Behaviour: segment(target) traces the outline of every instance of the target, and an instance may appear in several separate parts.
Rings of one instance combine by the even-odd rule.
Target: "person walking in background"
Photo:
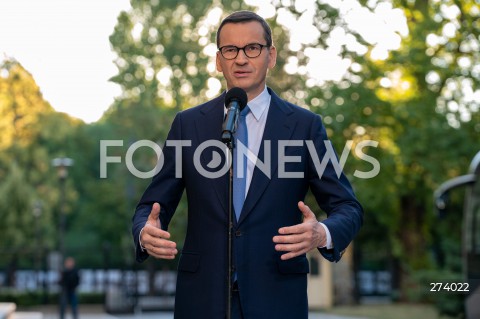
[[[269,161],[271,166],[268,172],[261,171],[254,161],[248,160],[242,173],[234,166],[234,201],[233,252],[232,301],[232,319],[306,319],[308,315],[307,280],[309,264],[305,253],[316,248],[328,260],[337,262],[362,225],[363,210],[344,174],[337,174],[330,160],[322,172],[317,171],[314,155],[322,159],[328,152],[325,145],[328,139],[320,116],[282,99],[266,85],[267,72],[276,65],[277,51],[273,44],[271,29],[263,18],[250,11],[240,11],[232,14],[223,20],[217,32],[217,45],[216,68],[225,77],[228,91],[239,87],[246,92],[247,105],[241,113],[235,138],[263,162]],[[169,224],[185,189],[188,202],[188,223],[186,237],[179,261],[175,305],[175,319],[224,319],[226,315],[227,233],[229,204],[228,195],[229,175],[210,177],[198,169],[196,160],[204,168],[214,161],[214,152],[204,151],[196,158],[197,150],[208,141],[219,141],[226,112],[226,92],[204,104],[179,112],[174,120],[163,151],[163,165],[141,198],[133,218],[132,232],[135,243],[137,261],[142,262],[149,256],[161,259],[174,259],[177,253],[177,244],[170,239]],[[320,223],[313,212],[303,201],[309,188],[328,217]]]
[[[67,257],[64,262],[64,268],[61,274],[60,284],[61,288],[61,296],[60,315],[60,319],[64,319],[67,305],[69,303],[71,308],[73,319],[78,319],[78,299],[76,290],[80,282],[80,277],[78,271],[75,266],[75,260],[71,257]]]

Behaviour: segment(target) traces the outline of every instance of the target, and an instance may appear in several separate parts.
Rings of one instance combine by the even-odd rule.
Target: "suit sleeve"
[[[333,249],[320,248],[319,251],[329,261],[339,261],[344,251],[358,232],[363,222],[363,211],[362,207],[356,198],[351,185],[341,170],[338,175],[330,159],[322,172],[320,164],[325,156],[333,156],[338,161],[337,155],[328,151],[324,143],[330,143],[326,134],[326,131],[319,116],[315,114],[311,127],[311,139],[315,148],[316,154],[309,154],[308,175],[310,187],[321,209],[325,211],[328,218],[322,221],[328,228],[332,237]],[[319,161],[314,161],[315,156],[318,156]]]
[[[154,176],[139,202],[132,220],[132,233],[134,241],[137,261],[142,262],[148,257],[148,253],[141,249],[139,241],[139,235],[147,220],[154,203],[157,202],[161,205],[160,220],[162,229],[168,230],[168,226],[174,214],[183,193],[184,187],[184,182],[182,178],[175,176],[176,169],[176,165],[181,165],[183,164],[175,159],[175,147],[167,147],[165,142],[162,150],[163,166],[159,168],[159,172]],[[181,113],[178,113],[173,122],[169,133],[166,140],[182,140],[181,118]]]

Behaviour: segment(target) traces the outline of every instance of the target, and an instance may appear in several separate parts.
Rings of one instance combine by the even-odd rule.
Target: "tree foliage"
[[[306,89],[307,103],[317,112],[323,115],[329,134],[341,150],[346,140],[374,140],[379,142],[378,148],[369,150],[369,154],[380,161],[381,173],[372,179],[352,179],[359,196],[366,209],[366,224],[360,236],[363,256],[374,258],[380,250],[386,267],[390,262],[384,257],[394,257],[394,271],[398,276],[434,266],[431,253],[432,237],[439,225],[433,210],[432,199],[433,189],[447,179],[464,173],[472,157],[478,150],[478,137],[480,132],[479,95],[479,25],[478,21],[479,5],[474,1],[392,1],[405,18],[409,33],[396,35],[401,39],[401,46],[383,58],[375,58],[373,54],[377,44],[351,27],[340,13],[333,1],[318,1],[314,19],[318,24],[330,22],[314,45],[328,49],[331,37],[343,33],[353,35],[363,50],[353,51],[344,44],[340,55],[350,61],[350,67],[339,81],[328,81]],[[389,3],[384,1],[364,1],[363,9],[372,12]],[[456,223],[445,237],[453,236],[459,244],[461,223]],[[409,276],[398,279],[398,288],[405,289]],[[296,55],[300,58],[307,49],[308,45]],[[350,162],[355,169],[363,164]],[[290,10],[300,17],[293,5]],[[309,59],[303,59],[304,65],[308,65]],[[380,238],[388,238],[387,243]]]
[[[66,142],[65,137],[79,122],[68,117],[64,114],[56,113],[47,101],[43,99],[41,92],[31,75],[16,61],[12,59],[7,59],[0,64],[0,111],[2,115],[0,122],[2,129],[0,152],[0,208],[2,216],[2,225],[0,250],[12,257],[3,259],[1,264],[16,260],[17,256],[31,254],[38,250],[40,244],[45,251],[55,248],[58,243],[56,236],[57,222],[59,193],[56,183],[56,174],[50,164],[51,160],[65,151]],[[70,198],[75,198],[75,192],[71,191],[66,194]]]
[[[479,99],[480,58],[478,54],[480,29],[480,5],[474,0],[420,0],[359,1],[356,8],[365,14],[388,12],[400,22],[390,35],[399,45],[382,51],[380,40],[362,31],[342,5],[342,1],[318,0],[312,9],[306,9],[304,1],[271,1],[275,6],[274,15],[269,19],[279,55],[276,68],[269,73],[268,84],[286,99],[320,114],[337,151],[341,153],[348,140],[353,141],[353,148],[364,140],[378,141],[378,146],[362,149],[365,153],[377,159],[381,167],[380,174],[370,179],[355,178],[354,171],[370,171],[373,165],[353,151],[345,168],[365,209],[365,222],[356,245],[362,257],[361,267],[389,267],[396,275],[398,288],[404,292],[414,271],[435,267],[431,249],[438,238],[452,238],[439,246],[459,248],[460,222],[447,227],[435,215],[432,202],[433,190],[444,180],[464,173],[473,155],[477,152],[480,129]],[[175,113],[203,102],[219,94],[224,86],[222,78],[215,70],[215,31],[222,17],[236,9],[256,9],[240,2],[209,1],[131,0],[131,10],[120,14],[110,39],[118,72],[111,80],[121,86],[122,92],[99,122],[88,125],[55,112],[43,98],[31,75],[15,60],[6,60],[0,67],[0,203],[2,219],[15,229],[28,222],[33,203],[38,199],[43,202],[42,229],[47,247],[55,248],[59,197],[58,182],[50,163],[53,157],[68,156],[75,160],[67,184],[67,251],[104,252],[79,256],[80,265],[128,265],[134,262],[129,227],[135,204],[150,180],[134,176],[127,168],[125,156],[129,147],[139,140],[148,140],[162,145]],[[157,154],[150,149],[138,148],[132,159],[136,169],[147,173],[156,166]],[[172,226],[174,239],[181,244],[186,224],[186,203],[182,199]],[[101,178],[101,142],[108,140],[120,141],[122,145],[106,148],[107,156],[119,156],[122,163],[107,163],[107,178]],[[287,21],[307,21],[303,35],[314,34],[315,39],[293,38],[292,26]],[[29,233],[0,232],[1,242],[9,238],[20,246]],[[332,70],[333,60],[339,61],[339,70]],[[27,196],[29,201],[15,200]]]

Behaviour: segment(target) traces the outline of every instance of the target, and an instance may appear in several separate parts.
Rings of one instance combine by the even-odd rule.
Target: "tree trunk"
[[[401,201],[402,219],[398,234],[402,249],[401,256],[394,261],[393,266],[394,273],[393,275],[395,288],[398,288],[400,299],[405,299],[407,291],[411,290],[411,286],[413,282],[410,278],[414,270],[425,269],[427,262],[427,240],[425,237],[426,210],[425,205],[420,199],[409,196],[402,196]]]
[[[14,287],[16,282],[16,273],[18,261],[18,257],[16,253],[15,252],[12,256],[11,260],[7,267],[6,276],[6,286],[9,287]]]

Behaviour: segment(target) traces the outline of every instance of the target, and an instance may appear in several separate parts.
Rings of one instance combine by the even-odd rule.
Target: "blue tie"
[[[237,151],[239,147],[239,143],[241,143],[247,147],[248,147],[248,134],[246,122],[246,116],[250,110],[247,105],[240,113],[239,119],[237,123],[237,128],[235,134],[235,139],[236,143],[233,154],[234,158],[234,167],[233,171],[234,175],[233,180],[233,199],[234,209],[237,221],[238,221],[242,210],[245,198],[246,190],[247,159],[245,156],[240,163],[237,158]],[[239,165],[243,165],[243,172],[239,172]]]

